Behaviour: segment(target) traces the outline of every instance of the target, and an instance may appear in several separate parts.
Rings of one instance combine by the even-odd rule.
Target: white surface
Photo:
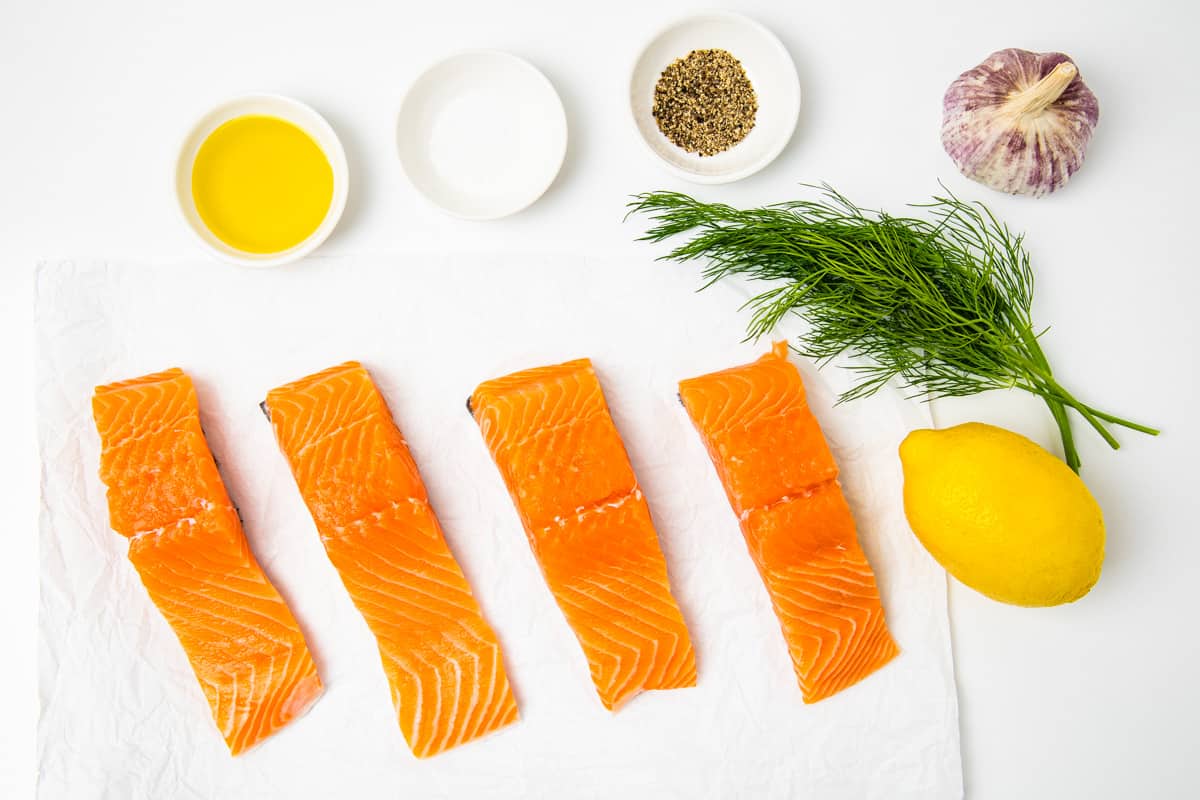
[[[321,253],[386,253],[408,248],[502,252],[590,250],[646,257],[646,272],[687,268],[650,265],[651,250],[631,243],[640,226],[620,221],[625,195],[649,188],[674,188],[733,203],[754,204],[795,197],[799,181],[830,180],[854,198],[895,210],[936,190],[936,178],[966,197],[986,199],[1004,219],[1027,233],[1037,275],[1035,317],[1054,326],[1044,342],[1065,383],[1099,404],[1163,426],[1160,440],[1123,434],[1119,454],[1081,430],[1084,475],[1106,511],[1109,561],[1096,589],[1079,603],[1049,611],[1006,608],[952,583],[951,596],[968,798],[985,800],[1196,796],[1199,637],[1195,635],[1195,566],[1200,560],[1200,496],[1196,482],[1200,270],[1193,241],[1199,173],[1200,106],[1195,105],[1194,41],[1200,8],[1183,0],[968,3],[927,0],[783,5],[765,0],[730,4],[767,24],[786,43],[804,78],[805,104],[796,136],[772,167],[735,185],[700,190],[663,172],[635,135],[628,121],[628,66],[653,30],[695,7],[683,2],[392,4],[214,0],[193,6],[129,0],[107,3],[19,0],[0,7],[0,335],[6,358],[0,409],[7,424],[0,468],[0,520],[6,547],[0,570],[7,654],[0,662],[0,796],[31,797],[34,773],[37,462],[33,436],[32,273],[37,258],[79,257],[136,258],[152,265],[200,255],[167,190],[179,133],[202,110],[237,93],[266,86],[313,104],[340,130],[356,180],[343,221]],[[573,136],[562,174],[541,202],[504,222],[481,224],[451,219],[426,203],[406,182],[395,161],[395,120],[402,89],[437,57],[470,46],[502,47],[527,57],[546,71],[562,94]],[[955,76],[1001,46],[1070,52],[1101,101],[1101,120],[1084,166],[1063,191],[1041,200],[1002,197],[959,176],[939,143],[941,93]],[[1025,423],[1037,428],[1044,416],[1030,403]]]
[[[530,63],[512,54],[495,50],[472,50],[439,61],[417,77],[400,104],[397,126],[397,142],[401,165],[414,186],[443,209],[459,217],[474,220],[495,219],[521,211],[542,196],[560,170],[567,149],[568,131],[563,105],[549,80]]]
[[[187,225],[204,245],[220,258],[235,264],[251,267],[273,267],[296,261],[311,253],[325,241],[335,228],[344,210],[349,190],[349,171],[343,146],[335,131],[321,115],[309,106],[294,99],[278,95],[261,93],[243,95],[221,103],[201,116],[184,137],[175,167],[175,190],[176,200]],[[307,238],[282,253],[249,253],[230,246],[217,237],[204,223],[195,205],[192,189],[192,178],[194,163],[199,150],[209,135],[226,122],[247,115],[263,115],[283,119],[304,130],[318,145],[328,160],[333,175],[333,186],[329,209],[319,226]]]
[[[706,12],[674,21],[653,36],[634,62],[630,83],[630,107],[634,124],[647,147],[680,177],[702,184],[721,184],[741,179],[761,170],[781,153],[792,136],[800,113],[801,89],[795,65],[784,46],[774,34],[760,23],[741,14],[725,12]],[[740,61],[754,90],[758,106],[754,126],[743,140],[724,152],[709,156],[690,153],[673,144],[662,132],[652,114],[655,89],[662,72],[673,62],[698,49],[724,49]]]
[[[109,264],[50,264],[37,275],[37,333],[43,480],[39,766],[41,798],[235,798],[344,796],[609,798],[630,795],[695,799],[818,797],[834,800],[953,800],[961,796],[961,765],[944,573],[915,540],[902,513],[902,479],[895,448],[910,429],[929,425],[928,413],[891,390],[863,403],[834,406],[851,375],[844,369],[820,375],[804,364],[809,401],[829,440],[901,655],[874,675],[823,703],[804,706],[776,619],[709,458],[676,398],[679,379],[747,362],[769,346],[738,344],[744,319],[727,311],[744,299],[733,287],[694,295],[686,272],[645,272],[641,258],[600,259],[564,256],[314,258],[282,275],[214,269],[210,264],[132,268]],[[359,358],[371,369],[411,446],[451,545],[500,639],[523,720],[457,752],[418,763],[402,742],[373,640],[333,570],[258,404],[270,388],[347,359]],[[212,725],[202,693],[169,627],[151,606],[126,555],[127,543],[111,531],[98,474],[99,444],[89,412],[93,386],[180,364],[197,384],[206,432],[257,555],[302,624],[327,690],[310,712],[252,752],[233,760]],[[483,379],[587,354],[592,357],[654,516],[675,592],[689,624],[701,677],[695,689],[645,693],[615,715],[602,709],[577,642],[543,583],[519,520],[463,401]],[[411,283],[443,287],[435,296],[404,291]],[[207,322],[224,316],[242,324],[213,327]],[[453,312],[474,323],[445,325]],[[663,309],[660,296],[680,298]]]

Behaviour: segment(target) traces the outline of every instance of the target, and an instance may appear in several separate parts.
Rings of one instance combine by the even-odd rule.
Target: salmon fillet
[[[590,362],[586,359],[521,372],[481,384],[468,403],[512,497],[546,581],[586,655],[594,684],[604,707],[612,711],[642,690],[688,687],[696,684],[695,658],[685,622],[670,589],[666,565],[648,508]]]
[[[754,363],[680,382],[680,398],[701,436],[715,465],[781,625],[805,703],[813,703],[830,696],[872,674],[900,652],[888,630],[873,573],[858,542],[853,518],[837,481],[838,468],[807,402],[799,371],[787,358],[787,345],[779,341],[769,353]]]
[[[223,484],[201,428],[197,398],[189,377],[177,368],[96,388],[92,407],[101,442],[100,475],[106,486],[111,527],[129,540],[128,554],[151,598],[174,631],[207,698],[215,722],[234,756],[263,740],[305,712],[322,692],[321,682],[297,622],[250,552],[236,511]]]
[[[497,637],[484,618],[460,567],[448,547],[413,458],[382,397],[367,371],[357,362],[349,362],[270,391],[264,404],[278,441],[315,522],[327,554],[376,639],[401,730],[416,757],[428,757],[490,733],[518,720],[517,706],[507,678]]]

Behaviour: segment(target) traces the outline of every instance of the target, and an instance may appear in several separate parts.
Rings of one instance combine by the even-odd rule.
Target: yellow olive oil
[[[232,119],[214,130],[201,144],[192,168],[192,194],[198,213],[209,230],[224,243],[243,252],[259,254],[279,253],[300,244],[320,226],[330,207],[333,194],[333,173],[328,159],[314,139],[296,125],[279,118],[261,115],[248,115]]]

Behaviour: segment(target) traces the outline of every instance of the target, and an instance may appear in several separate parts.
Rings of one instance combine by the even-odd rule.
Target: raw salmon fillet
[[[642,690],[688,687],[696,684],[695,657],[683,618],[670,590],[666,566],[648,508],[590,362],[586,359],[522,372],[486,382],[477,388],[468,404],[511,494],[549,588],[583,648],[601,703],[611,711]]]
[[[462,571],[448,547],[409,449],[368,372],[357,362],[348,362],[271,391],[263,405],[314,521],[328,555],[376,639],[400,727],[414,755],[424,758],[480,737],[516,721],[519,713],[504,667],[497,637],[483,616]]]
[[[808,406],[799,372],[787,357],[787,345],[779,341],[769,353],[754,363],[680,382],[680,399],[701,435],[720,476],[781,625],[805,703],[813,703],[830,696],[872,674],[900,652],[887,629],[874,575],[858,542],[853,518],[837,481],[838,469],[816,420]]]
[[[202,432],[196,395],[189,377],[177,368],[95,389],[93,411],[101,441],[100,476],[106,485],[111,527],[129,540],[128,554],[151,598],[177,635],[212,709],[213,719],[234,756],[263,740],[306,711],[322,692],[321,682],[297,622],[248,549],[238,514],[231,502]]]

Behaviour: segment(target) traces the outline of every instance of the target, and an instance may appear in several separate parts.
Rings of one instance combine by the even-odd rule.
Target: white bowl
[[[334,130],[323,117],[310,107],[296,100],[281,95],[257,93],[236,97],[210,110],[197,121],[185,137],[179,152],[175,173],[175,191],[178,204],[187,225],[213,254],[229,262],[250,267],[271,267],[297,261],[315,250],[333,231],[344,211],[349,185],[349,172],[343,147]],[[245,115],[262,115],[276,117],[296,125],[313,138],[329,161],[333,175],[333,192],[329,208],[320,225],[303,241],[285,251],[262,254],[245,252],[223,242],[205,225],[196,208],[192,192],[192,169],[200,146],[215,129],[226,122]]]
[[[698,183],[713,184],[735,181],[757,172],[777,157],[793,134],[800,109],[801,93],[795,65],[783,44],[764,26],[742,15],[730,12],[714,11],[690,16],[669,24],[652,38],[635,61],[630,80],[630,105],[634,122],[640,137],[669,170],[683,178]],[[740,61],[755,91],[758,105],[754,127],[742,141],[725,151],[712,156],[700,156],[677,147],[660,131],[652,114],[654,90],[662,71],[672,62],[697,49],[724,49]]]
[[[456,54],[431,66],[413,82],[401,103],[397,126],[397,142],[401,165],[409,180],[425,197],[449,213],[465,219],[494,219],[518,212],[537,200],[551,185],[563,163],[567,142],[566,116],[560,99],[550,81],[531,64],[509,53],[492,50],[472,50]]]

